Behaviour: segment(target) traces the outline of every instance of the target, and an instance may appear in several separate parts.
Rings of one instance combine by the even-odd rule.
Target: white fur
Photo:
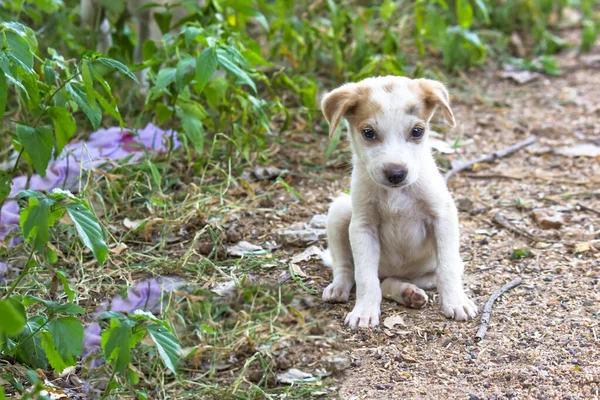
[[[439,288],[443,315],[449,318],[464,320],[475,317],[477,312],[476,306],[466,295],[462,286],[463,263],[459,251],[459,227],[457,210],[445,183],[436,165],[426,138],[430,116],[423,121],[405,112],[409,105],[420,102],[419,91],[414,89],[418,81],[397,77],[370,78],[358,84],[371,88],[371,98],[382,106],[382,112],[369,118],[368,125],[374,128],[378,136],[378,143],[369,142],[362,137],[359,127],[349,124],[349,134],[354,154],[350,195],[342,195],[331,204],[327,222],[327,231],[334,281],[324,290],[323,300],[329,302],[346,302],[356,281],[356,305],[344,321],[352,327],[378,326],[382,296],[408,305],[405,300],[411,293],[421,300],[412,307],[422,307],[428,298],[423,289]],[[401,186],[391,187],[383,171],[389,163],[406,166],[407,175]],[[409,135],[414,123],[421,123],[426,128],[425,137],[416,143]],[[395,85],[391,93],[383,87],[391,82]],[[453,119],[449,106],[445,104],[449,116]],[[349,90],[347,84],[340,89]],[[322,101],[324,108],[327,97]]]

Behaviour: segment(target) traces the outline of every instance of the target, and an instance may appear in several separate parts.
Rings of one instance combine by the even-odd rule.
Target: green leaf
[[[7,80],[5,73],[0,68],[0,122],[3,118],[6,107],[8,93]]]
[[[257,91],[254,81],[250,78],[248,74],[239,67],[231,60],[230,55],[225,51],[221,49],[217,49],[216,52],[217,59],[219,63],[228,73],[232,75],[239,80],[242,84],[246,84],[251,87],[255,94]]]
[[[188,48],[192,42],[193,41],[204,31],[201,27],[193,26],[186,26],[181,30],[184,35],[185,44]]]
[[[55,143],[55,157],[58,157],[69,140],[76,133],[76,124],[70,112],[66,109],[59,107],[49,107],[47,111],[54,125]]]
[[[138,82],[137,78],[136,77],[125,65],[118,61],[110,58],[101,57],[94,60],[94,61],[113,68],[127,76],[136,82]]]
[[[46,169],[51,157],[53,144],[52,129],[47,126],[35,128],[17,123],[15,129],[19,142],[24,146],[25,150],[31,158],[34,167],[39,175],[43,178],[46,176]]]
[[[486,24],[489,25],[491,21],[490,20],[489,12],[484,0],[474,0],[483,17]]]
[[[180,343],[170,330],[164,326],[159,324],[154,324],[147,327],[147,330],[157,347],[159,354],[163,361],[166,367],[175,373],[176,371],[176,366],[178,362],[181,349]]]
[[[46,371],[48,363],[45,353],[41,345],[41,339],[38,331],[34,336],[33,333],[39,330],[39,329],[45,321],[44,317],[37,316],[29,319],[20,334],[16,339],[19,344],[17,348],[16,355],[16,360],[33,368],[40,368]]]
[[[44,65],[44,81],[47,85],[51,86],[55,85],[56,79],[56,75],[52,66],[47,60]]]
[[[198,153],[202,155],[204,143],[204,131],[202,123],[200,119],[201,113],[196,106],[189,104],[181,104],[177,109],[177,114],[181,121],[184,132]]]
[[[530,257],[531,255],[531,251],[526,249],[515,249],[511,255],[511,259],[516,260],[523,258]]]
[[[68,366],[66,362],[63,359],[53,343],[51,334],[47,331],[43,331],[39,333],[41,340],[41,345],[44,351],[49,362],[53,369],[60,373]]]
[[[77,203],[69,203],[64,206],[74,223],[78,233],[85,245],[87,247],[92,250],[94,256],[101,265],[105,261],[108,253],[108,248],[104,241],[101,227],[93,214],[83,204]]]
[[[104,110],[110,115],[118,121],[122,128],[125,124],[119,112],[117,107],[110,104],[108,102],[101,94],[94,90],[93,89],[93,94],[95,98]]]
[[[47,309],[50,314],[55,314],[62,313],[74,315],[79,314],[84,314],[85,310],[78,305],[71,303],[62,303],[54,301],[46,300],[40,298],[32,295],[28,295],[23,298],[23,303],[26,307],[32,304],[43,304]]]
[[[80,84],[76,84],[72,82],[68,82],[65,87],[67,91],[71,96],[74,102],[81,108],[88,118],[91,123],[93,128],[97,130],[100,126],[102,119],[102,111],[98,105],[93,99],[89,100],[87,96],[85,91],[82,89]]]
[[[54,269],[55,274],[62,284],[63,285],[63,289],[67,295],[67,297],[69,302],[73,302],[73,301],[75,297],[75,290],[71,289],[67,279],[66,274],[63,270],[58,270]]]
[[[462,28],[466,28],[470,27],[473,21],[473,10],[469,0],[456,0],[456,4],[457,16],[459,24]]]
[[[20,222],[23,237],[26,242],[32,242],[33,247],[42,254],[45,246],[49,239],[49,228],[50,206],[54,201],[47,199],[42,199],[40,200],[34,197],[29,197],[29,206],[21,211]]]
[[[8,196],[9,196],[12,183],[12,178],[10,173],[9,172],[0,170],[0,203],[3,203]]]
[[[11,300],[3,299],[0,302],[0,334],[4,333],[10,336],[13,336],[19,334],[25,325],[26,321],[25,315],[15,306]]]
[[[218,65],[218,60],[214,49],[210,48],[205,48],[201,53],[197,60],[196,65],[196,81],[202,90],[206,84],[210,79],[217,69]]]
[[[589,52],[594,44],[596,40],[597,36],[597,32],[595,26],[594,21],[589,19],[583,20],[583,27],[581,33],[581,39],[580,52]]]
[[[75,365],[77,358],[81,356],[84,333],[84,329],[82,323],[75,317],[70,316],[51,320],[46,327],[51,336],[53,345],[58,352],[62,360],[66,366],[70,366]],[[52,365],[52,361],[49,356],[49,360]],[[53,366],[54,368],[58,370],[59,369]]]
[[[178,91],[180,92],[183,90],[186,78],[193,76],[193,72],[196,68],[196,59],[190,57],[182,58],[178,63],[176,69],[176,86]]]
[[[8,48],[8,53],[9,57],[19,64],[26,72],[33,73],[33,54],[27,40],[19,34],[11,30],[5,30],[6,43]]]
[[[110,362],[114,362],[115,371],[124,374],[130,362],[130,342],[132,338],[132,327],[136,324],[132,321],[128,320],[121,321],[114,319],[111,322],[111,328],[108,330],[102,333],[102,346],[106,360]]]
[[[176,68],[163,68],[158,72],[153,90],[154,92],[158,92],[164,89],[176,80]]]

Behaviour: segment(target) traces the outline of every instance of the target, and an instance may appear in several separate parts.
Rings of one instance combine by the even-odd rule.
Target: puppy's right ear
[[[329,93],[322,99],[321,104],[322,111],[330,126],[329,132],[329,136],[331,139],[342,118],[346,115],[351,108],[356,105],[356,98],[354,88],[352,84],[347,84]]]

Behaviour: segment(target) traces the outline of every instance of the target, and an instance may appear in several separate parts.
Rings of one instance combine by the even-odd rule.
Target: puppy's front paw
[[[364,306],[356,305],[353,310],[353,311],[348,314],[345,319],[345,324],[353,328],[359,327],[362,328],[374,327],[379,324],[379,320],[380,310],[379,306]]]
[[[349,295],[353,285],[353,281],[334,281],[325,289],[323,293],[322,298],[324,302],[335,303],[344,303],[348,301]]]
[[[477,313],[477,307],[473,301],[468,298],[466,294],[462,293],[460,294],[462,295],[454,296],[446,300],[442,299],[442,311],[446,317],[460,321],[471,319],[476,317]]]

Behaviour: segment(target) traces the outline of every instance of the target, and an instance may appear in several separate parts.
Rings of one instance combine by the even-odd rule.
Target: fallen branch
[[[600,215],[600,211],[594,209],[586,206],[580,203],[577,203],[577,206],[583,210],[585,210],[593,213],[597,215]]]
[[[485,337],[491,318],[492,308],[495,301],[499,297],[504,293],[513,288],[517,286],[521,283],[522,279],[518,277],[503,286],[499,289],[492,293],[492,294],[486,303],[482,314],[480,327],[475,337],[475,342],[480,342]]]
[[[509,147],[481,157],[471,161],[462,164],[455,167],[448,171],[444,174],[444,178],[446,182],[454,175],[466,169],[470,169],[472,167],[476,164],[483,163],[490,163],[505,157],[514,153],[534,143],[537,139],[536,135],[531,135],[526,139],[520,142],[514,144]]]

